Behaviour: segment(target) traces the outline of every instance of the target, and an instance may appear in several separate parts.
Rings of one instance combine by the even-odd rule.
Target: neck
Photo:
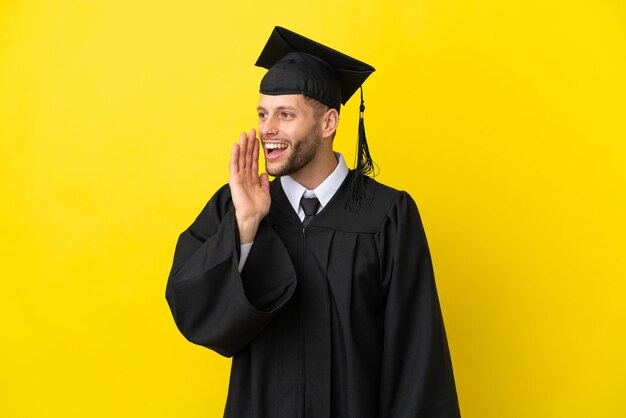
[[[312,190],[319,186],[335,169],[338,163],[337,159],[331,148],[326,151],[318,153],[313,161],[295,173],[291,174],[291,177],[307,189]]]

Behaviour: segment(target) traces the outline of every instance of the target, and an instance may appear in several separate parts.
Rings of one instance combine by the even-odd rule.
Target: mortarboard
[[[339,111],[341,104],[345,104],[375,69],[367,64],[289,30],[276,25],[255,65],[268,69],[260,84],[260,93],[270,95],[303,94]],[[356,174],[353,178],[351,198],[349,204],[352,209],[358,209],[364,199],[363,176],[374,174],[374,164],[370,155],[365,134],[363,118],[364,106],[362,87],[359,123]]]

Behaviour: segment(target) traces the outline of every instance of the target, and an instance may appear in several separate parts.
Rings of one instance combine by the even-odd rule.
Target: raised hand
[[[259,175],[258,168],[259,151],[260,145],[255,130],[251,130],[248,136],[245,132],[241,134],[239,144],[233,144],[230,163],[230,178],[229,183],[238,225],[241,244],[247,244],[254,240],[260,221],[266,216],[269,211],[271,200],[269,190],[269,179],[266,173]]]

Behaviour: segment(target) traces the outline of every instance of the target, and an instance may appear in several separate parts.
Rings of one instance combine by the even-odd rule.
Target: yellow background
[[[0,164],[1,268],[0,417],[219,417],[224,406],[230,361],[186,341],[176,330],[163,295],[176,240],[216,189],[227,181],[230,145],[242,131],[255,127],[258,83],[265,71],[252,66],[274,25],[282,25],[370,63],[378,69],[365,84],[367,136],[383,182],[409,191],[418,203],[430,243],[464,418],[626,417],[626,321],[625,216],[626,6],[621,0],[452,0],[312,2],[64,0],[0,1]],[[357,100],[343,110],[336,147],[353,161],[357,123]]]

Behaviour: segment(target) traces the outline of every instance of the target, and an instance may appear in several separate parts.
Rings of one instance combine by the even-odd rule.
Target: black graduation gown
[[[178,328],[187,339],[233,359],[225,416],[229,418],[372,418],[420,417],[447,418],[460,416],[449,351],[435,285],[429,249],[416,205],[409,195],[366,178],[365,188],[370,204],[354,214],[346,208],[351,172],[328,205],[304,228],[289,202],[278,179],[271,183],[271,209],[261,224],[243,271],[238,271],[239,250],[238,233],[228,185],[221,188],[211,199],[191,226],[179,236],[166,291],[166,297]]]

